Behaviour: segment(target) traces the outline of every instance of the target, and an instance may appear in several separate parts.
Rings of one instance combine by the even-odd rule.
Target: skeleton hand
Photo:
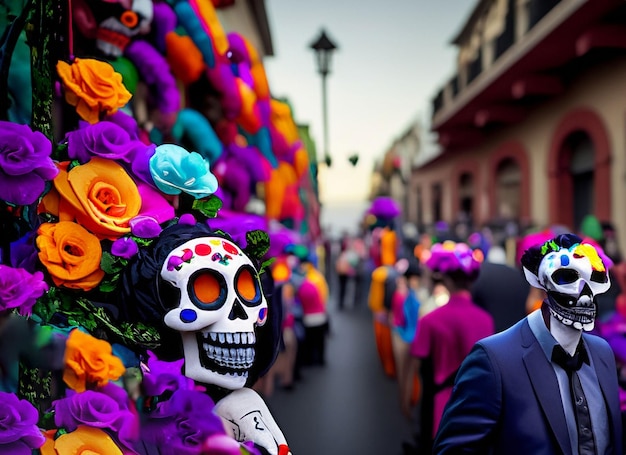
[[[270,455],[291,455],[285,438],[262,398],[254,390],[247,388],[243,388],[234,391],[215,404],[214,412],[223,418],[226,422],[226,427],[230,429],[234,438],[238,441],[251,441],[267,450]]]

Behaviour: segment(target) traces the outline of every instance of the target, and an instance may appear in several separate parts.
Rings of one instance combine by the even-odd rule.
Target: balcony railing
[[[531,0],[529,7],[529,30],[535,25],[551,10],[561,1],[559,0]]]
[[[459,77],[457,73],[450,81],[450,85],[451,93],[452,98],[456,97],[456,96],[459,92]]]
[[[443,107],[444,103],[444,88],[442,88],[435,96],[432,101],[432,108],[433,110],[432,115],[434,115]]]
[[[467,79],[467,84],[471,83],[482,71],[482,53],[483,52],[479,51],[476,56],[474,60],[470,62],[468,66]]]
[[[488,68],[483,67],[483,57],[481,48],[476,56],[468,65],[466,69],[466,77],[464,83],[458,72],[438,93],[432,101],[433,112],[433,116],[448,104],[454,101],[458,94],[462,92],[470,85],[472,81]],[[516,24],[519,18],[516,15],[516,0],[507,0],[508,6],[505,21],[505,27],[501,34],[494,39],[493,44],[493,62],[497,61],[506,51],[515,45],[516,41]],[[562,0],[530,0],[528,4],[528,31],[553,9]],[[461,67],[457,70],[461,71]]]
[[[498,59],[502,54],[512,46],[515,41],[516,11],[515,0],[508,0],[508,6],[505,21],[505,26],[503,32],[495,39],[494,61]]]

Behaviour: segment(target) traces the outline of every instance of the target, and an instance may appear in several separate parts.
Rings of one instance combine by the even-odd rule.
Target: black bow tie
[[[552,360],[567,371],[576,371],[580,369],[583,363],[590,364],[589,357],[584,345],[581,340],[573,357],[570,355],[558,344],[554,346],[552,354]]]

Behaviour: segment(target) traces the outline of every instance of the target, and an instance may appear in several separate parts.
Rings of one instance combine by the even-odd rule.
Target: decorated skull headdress
[[[595,247],[573,234],[563,234],[540,245],[529,248],[522,256],[521,261],[527,281],[534,287],[547,291],[547,302],[551,315],[563,324],[579,330],[589,331],[593,329],[597,310],[596,296],[605,292],[610,288],[610,281],[607,268]]]
[[[238,389],[253,383],[274,361],[278,345],[280,312],[269,306],[256,259],[247,248],[242,250],[228,234],[211,230],[205,223],[191,225],[177,224],[165,229],[151,248],[141,252],[124,277],[123,307],[129,320],[139,320],[157,326],[161,335],[161,343],[157,352],[160,358],[175,359],[184,356],[184,375],[201,383],[229,390]]]

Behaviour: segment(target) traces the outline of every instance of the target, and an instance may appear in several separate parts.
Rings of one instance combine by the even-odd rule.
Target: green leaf
[[[50,157],[58,161],[66,161],[68,156],[67,152],[68,148],[68,144],[66,143],[60,143],[55,146]]]
[[[221,209],[223,204],[220,198],[214,195],[210,195],[208,198],[202,199],[195,199],[192,205],[192,209],[196,210],[200,212],[209,218],[214,218],[217,216],[217,212]]]
[[[246,241],[247,245],[244,251],[250,256],[259,259],[261,258],[269,251],[270,241],[269,235],[265,231],[261,230],[254,230],[246,232]]]
[[[264,273],[267,268],[274,262],[275,262],[276,258],[274,257],[271,258],[263,262],[260,267],[259,274],[260,274]]]
[[[138,245],[142,247],[146,247],[150,245],[150,244],[154,242],[154,239],[151,239],[143,238],[131,235],[130,238],[132,238]]]
[[[40,414],[40,418],[37,426],[46,430],[55,429],[57,428],[55,423],[54,420],[55,413],[53,412],[48,411]]]
[[[106,293],[112,292],[116,289],[117,285],[117,281],[119,280],[119,274],[117,274],[111,280],[102,281],[100,284],[98,288],[101,292]]]
[[[101,269],[107,274],[111,275],[116,273],[122,270],[126,265],[128,261],[123,258],[113,255],[110,253],[105,251],[102,254],[100,265]]]

